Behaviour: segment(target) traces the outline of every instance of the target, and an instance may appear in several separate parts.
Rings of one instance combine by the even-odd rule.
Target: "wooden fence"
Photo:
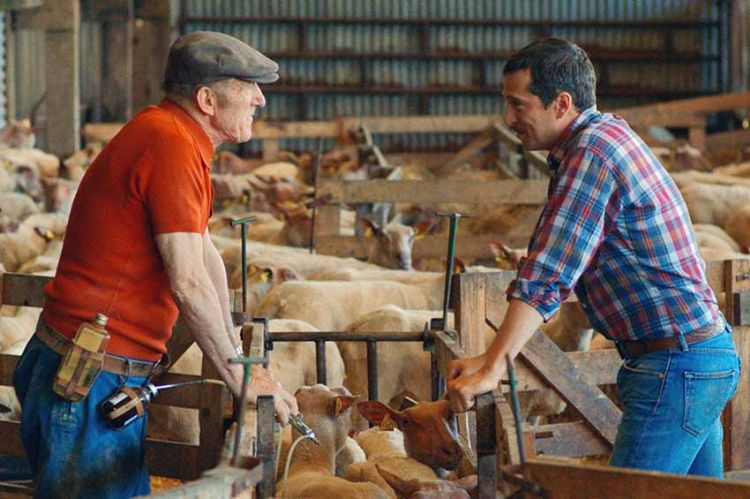
[[[521,352],[516,366],[519,392],[551,388],[583,417],[580,422],[545,425],[522,429],[528,446],[534,453],[577,457],[606,454],[611,450],[621,414],[616,405],[600,390],[599,386],[615,384],[621,360],[615,349],[563,353],[543,333],[537,332]],[[461,274],[455,277],[452,300],[458,336],[456,342],[447,337],[436,344],[438,361],[442,373],[448,362],[454,358],[481,353],[484,349],[484,339],[488,333],[493,334],[501,324],[507,305],[505,290],[515,273],[506,271],[486,274]],[[750,262],[746,260],[709,261],[707,268],[709,282],[716,295],[724,298],[724,315],[733,326],[735,343],[744,366],[750,362]],[[750,419],[748,415],[750,404],[750,382],[743,376],[736,394],[723,413],[725,465],[727,470],[750,469]],[[509,406],[501,395],[501,391],[496,391],[495,422],[497,426],[497,446],[504,463],[520,463],[519,451],[515,438],[515,426]],[[507,394],[508,386],[502,385],[498,388]]]
[[[148,439],[146,447],[146,457],[150,474],[186,480],[198,479],[202,472],[216,466],[224,442],[225,418],[231,416],[231,396],[227,388],[213,384],[201,384],[161,393],[152,403],[162,405],[198,410],[200,426],[199,445]],[[13,273],[0,273],[0,304],[31,307],[42,307],[44,302],[44,287],[51,278]],[[19,423],[12,421],[0,421],[0,455],[23,456],[24,452],[20,440]],[[212,365],[205,358],[200,376],[181,375],[166,373],[160,377],[159,384],[166,384],[201,379],[219,379]],[[176,362],[193,341],[187,332],[177,327],[168,347],[172,361]],[[11,355],[0,355],[0,386],[12,386],[12,374],[19,357]]]

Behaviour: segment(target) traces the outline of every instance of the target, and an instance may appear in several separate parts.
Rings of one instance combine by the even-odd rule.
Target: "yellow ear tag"
[[[344,410],[345,410],[343,403],[340,398],[337,398],[335,402],[335,408],[334,415],[337,416]]]
[[[414,240],[419,240],[424,239],[426,234],[422,232],[420,232],[415,234]]]
[[[386,431],[392,431],[398,427],[397,423],[391,417],[389,413],[386,413],[381,422],[379,426],[381,430]]]
[[[49,229],[45,231],[45,237],[47,240],[51,240],[55,237],[54,233],[50,230]]]
[[[270,277],[268,271],[263,271],[261,274],[260,278],[263,283],[268,282]]]
[[[373,232],[372,228],[368,227],[365,231],[364,233],[364,237],[368,238],[373,236],[374,233]]]

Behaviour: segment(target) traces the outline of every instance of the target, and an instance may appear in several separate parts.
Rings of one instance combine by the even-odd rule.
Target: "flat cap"
[[[183,35],[174,42],[170,49],[164,80],[166,84],[177,84],[198,85],[233,78],[260,83],[272,83],[278,79],[278,64],[258,51],[237,38],[219,32],[197,31]]]

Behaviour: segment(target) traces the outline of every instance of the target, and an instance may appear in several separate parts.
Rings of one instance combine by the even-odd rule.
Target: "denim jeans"
[[[143,384],[146,378],[135,376],[128,377],[102,371],[84,401],[73,403],[65,400],[52,392],[52,385],[61,357],[37,338],[32,336],[13,374],[14,387],[22,407],[21,438],[34,475],[34,497],[53,498],[60,497],[117,498],[148,494],[150,490],[148,473],[145,465],[144,444],[146,429],[146,416],[140,418],[120,431],[109,429],[99,411],[99,404],[123,385],[134,386]]]
[[[720,419],[722,411],[737,389],[741,369],[731,333],[731,328],[727,325],[724,331],[711,338],[687,345],[687,352],[677,348],[649,353],[625,360],[618,374],[617,384],[623,411],[623,415],[610,461],[610,465],[674,473],[719,477],[723,476],[723,463],[722,448],[723,430]]]

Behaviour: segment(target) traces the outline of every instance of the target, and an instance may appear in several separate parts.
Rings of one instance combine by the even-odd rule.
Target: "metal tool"
[[[322,445],[321,444],[313,430],[305,423],[300,413],[295,415],[290,415],[289,422],[291,425],[293,427],[305,437],[308,438],[318,445]]]
[[[234,325],[237,326],[244,324],[247,319],[247,313],[246,309],[247,305],[247,255],[246,250],[247,228],[247,224],[255,221],[257,217],[252,216],[231,220],[230,225],[231,226],[241,225],[241,252],[242,274],[242,307],[241,312],[232,312],[232,317]]]
[[[235,358],[229,359],[229,362],[235,364],[242,364],[243,368],[243,379],[241,388],[240,405],[237,415],[237,426],[236,430],[232,461],[232,465],[238,466],[239,454],[240,446],[242,439],[241,435],[244,422],[244,415],[247,402],[247,387],[249,383],[251,374],[251,369],[254,364],[260,364],[264,366],[268,366],[268,359],[266,358],[252,356],[250,357],[239,356]],[[243,261],[244,259],[244,251],[243,253]]]
[[[122,386],[112,395],[100,403],[99,407],[107,425],[112,429],[121,430],[144,415],[152,399],[161,391],[195,384],[210,383],[218,383],[223,385],[222,381],[201,379],[192,381],[162,385],[157,386],[151,383],[138,387]]]
[[[511,399],[511,404],[512,412],[516,428],[516,435],[521,465],[525,465],[526,459],[525,444],[524,442],[520,406],[517,388],[517,384],[514,361],[509,353],[506,357],[507,369],[509,380],[509,384]]]

